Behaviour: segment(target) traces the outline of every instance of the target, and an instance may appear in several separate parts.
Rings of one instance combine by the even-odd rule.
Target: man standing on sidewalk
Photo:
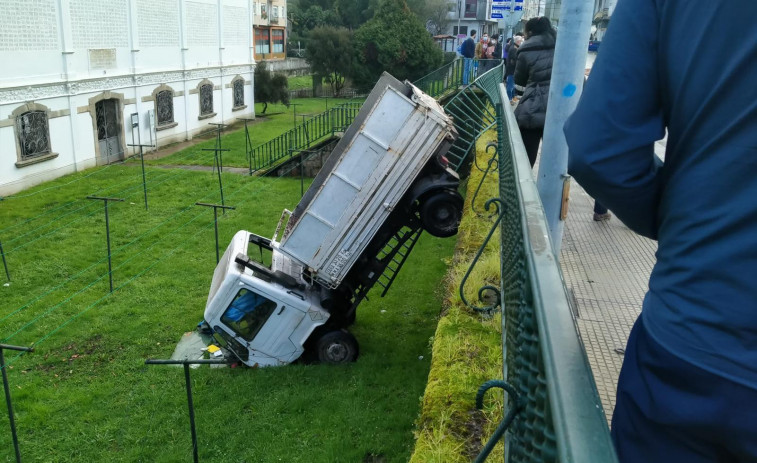
[[[464,58],[464,64],[463,77],[462,81],[463,85],[468,85],[471,76],[473,71],[473,61],[476,45],[475,43],[476,31],[471,29],[470,36],[461,44],[461,54]]]
[[[578,108],[564,126],[570,152],[569,171],[587,191],[633,230],[658,242],[657,262],[653,270],[641,315],[631,331],[620,377],[611,433],[621,462],[757,462],[757,190],[757,27],[757,1],[708,2],[687,0],[619,0]],[[733,30],[739,39],[728,43],[728,49],[710,39],[711,30]],[[668,129],[668,139],[664,166],[654,154],[653,145]]]

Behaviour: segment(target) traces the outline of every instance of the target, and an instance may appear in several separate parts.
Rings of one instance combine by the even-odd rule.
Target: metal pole
[[[147,190],[146,185],[146,180],[145,169],[144,164],[143,149],[142,145],[140,143],[140,156],[142,172],[143,183],[144,199],[145,205],[145,209],[148,210]]]
[[[537,187],[545,210],[550,236],[557,257],[560,253],[564,222],[561,218],[563,209],[564,195],[567,195],[570,178],[567,174],[568,148],[562,129],[567,118],[575,110],[583,87],[585,66],[592,16],[592,4],[583,0],[563,0],[560,13],[560,27],[556,45],[549,94],[549,105],[547,111],[540,164],[537,181]]]
[[[196,428],[190,377],[189,366],[193,364],[223,364],[228,362],[223,359],[208,359],[186,360],[159,360],[147,359],[144,364],[173,365],[184,365],[185,385],[187,394],[193,451],[193,461],[197,463],[199,462],[197,438]]]
[[[114,292],[113,291],[112,268],[109,229],[108,201],[117,201],[121,202],[125,199],[117,198],[111,198],[92,196],[87,196],[86,199],[99,200],[103,200],[104,202],[106,229],[107,255],[108,253],[108,272],[109,276],[110,292]]]
[[[21,458],[13,410],[8,379],[7,376],[4,354],[4,349],[28,352],[34,351],[32,348],[0,344],[0,370],[2,370],[2,377],[6,402],[9,418],[9,423],[11,428],[12,438],[17,463],[21,463]]]
[[[2,246],[2,242],[0,240],[0,254],[2,257],[3,262],[6,275],[7,279],[9,282],[11,281],[8,268],[5,254]]]
[[[220,261],[219,250],[218,222],[217,209],[220,208],[223,210],[230,209],[234,211],[235,207],[198,202],[194,204],[196,205],[208,207],[213,207],[214,213],[215,242],[215,247],[216,253],[217,263]]]
[[[192,441],[193,451],[193,458],[195,463],[199,462],[196,430],[195,423],[195,417],[192,396],[189,366],[186,362],[183,366],[184,370],[187,397],[189,413]]]
[[[114,291],[113,290],[112,271],[111,254],[109,232],[109,223],[108,206],[108,202],[106,199],[104,202],[105,217],[106,225],[106,238],[107,246],[109,277],[110,292]]]

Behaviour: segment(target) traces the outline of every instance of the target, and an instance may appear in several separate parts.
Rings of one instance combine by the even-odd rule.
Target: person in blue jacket
[[[476,31],[471,29],[470,35],[461,45],[461,54],[464,58],[464,65],[462,82],[464,86],[468,84],[473,71],[473,60],[475,53],[475,43]]]
[[[757,25],[757,1],[705,2],[701,0],[619,0],[578,107],[563,128],[569,148],[569,172],[592,195],[635,232],[658,241],[657,258],[640,315],[631,331],[619,380],[611,433],[621,462],[757,462]],[[654,155],[653,142],[662,138],[667,128],[668,140],[664,163]],[[712,30],[731,30],[735,39],[726,44],[711,40]]]

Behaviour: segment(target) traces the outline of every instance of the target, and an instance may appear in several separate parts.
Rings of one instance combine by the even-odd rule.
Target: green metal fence
[[[460,87],[464,85],[464,59],[458,58],[444,66],[431,72],[414,82],[415,85],[427,94],[438,99],[442,98],[448,94],[457,91]],[[481,76],[502,63],[502,60],[493,59],[495,60],[473,60],[469,70],[468,82],[473,82],[477,76]]]
[[[494,107],[498,137],[500,197],[504,215],[500,224],[501,238],[501,280],[500,284],[503,332],[504,377],[513,394],[508,393],[506,403],[508,410],[520,409],[506,433],[506,462],[562,462],[611,463],[617,461],[592,373],[570,309],[561,271],[548,235],[546,219],[516,121],[503,84],[483,80],[480,85]]]
[[[357,102],[346,102],[308,119],[303,123],[297,125],[292,129],[263,144],[256,146],[250,151],[252,170],[257,171],[274,165],[280,160],[291,156],[294,152],[307,149],[325,137],[330,136],[337,132],[343,132],[352,123],[363,103]]]

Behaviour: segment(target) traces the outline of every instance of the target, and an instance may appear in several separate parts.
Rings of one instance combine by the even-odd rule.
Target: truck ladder
[[[384,288],[381,294],[382,298],[388,291],[420,236],[422,232],[422,228],[418,227],[414,228],[407,227],[403,227],[387,242],[386,246],[382,249],[377,257],[381,261],[386,262],[386,266],[382,274],[378,279],[376,283]]]

